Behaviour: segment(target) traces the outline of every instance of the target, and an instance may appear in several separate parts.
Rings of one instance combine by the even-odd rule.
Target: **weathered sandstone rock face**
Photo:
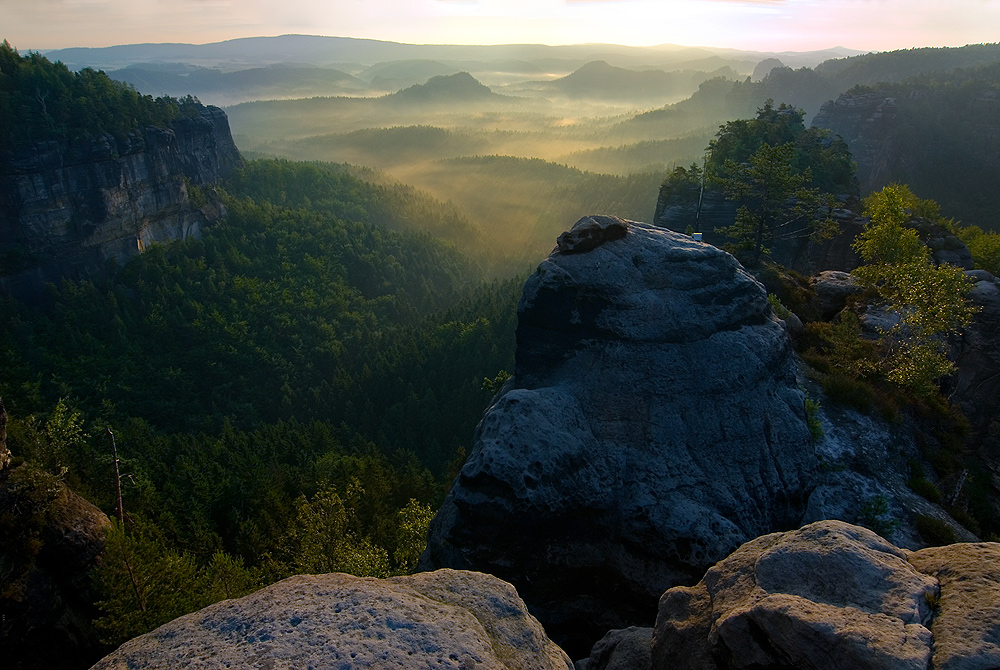
[[[224,601],[178,619],[130,641],[95,665],[94,669],[171,669],[183,666],[203,668],[311,668],[315,670],[344,670],[376,668],[479,670],[572,670],[568,657],[546,637],[537,620],[530,616],[512,586],[488,575],[448,570],[383,580],[340,574],[294,576],[243,598]]]
[[[92,582],[92,572],[104,547],[111,522],[99,509],[50,476],[42,476],[30,465],[15,464],[0,472],[0,563],[4,567],[0,579],[0,643],[4,667],[16,670],[59,667],[70,657],[84,663],[93,662],[106,650],[92,621],[99,614],[93,604],[98,596]]]
[[[841,94],[837,99],[824,103],[812,122],[813,126],[830,129],[833,134],[842,136],[848,144],[858,167],[857,173],[862,192],[868,192],[879,189],[890,181],[890,176],[900,162],[905,162],[906,156],[899,155],[902,150],[897,138],[898,107],[896,98],[887,96],[883,93],[873,91],[859,94]]]
[[[767,535],[753,540],[710,569],[695,587],[676,587],[663,594],[652,641],[652,667],[656,670],[716,670],[720,668],[794,668],[798,670],[868,669],[991,668],[1000,666],[1000,602],[997,598],[1000,576],[995,567],[1000,556],[1000,543],[961,544],[912,552],[896,548],[869,530],[836,521],[822,521],[790,532]]]
[[[969,444],[975,445],[979,458],[989,467],[994,499],[1000,499],[1000,416],[997,412],[997,398],[1000,393],[1000,281],[985,271],[973,271],[966,273],[977,283],[969,297],[980,309],[970,326],[953,343],[956,369],[947,390],[952,401],[960,407],[972,426]]]
[[[102,267],[109,258],[122,261],[153,243],[195,236],[220,213],[218,202],[191,202],[187,185],[203,186],[214,184],[240,161],[224,111],[214,107],[202,107],[198,117],[176,119],[169,129],[150,128],[117,140],[109,134],[91,142],[44,142],[14,155],[0,156],[0,291],[24,296],[59,278],[85,276]]]
[[[601,230],[607,241],[585,252],[555,250],[527,282],[519,307],[515,372],[478,425],[473,451],[434,521],[422,568],[449,567],[487,571],[513,583],[553,638],[578,659],[609,629],[650,621],[657,597],[671,585],[694,582],[707,568],[752,537],[797,525],[805,509],[815,461],[788,336],[771,314],[763,288],[727,253],[661,228],[606,217],[586,217],[570,233]]]

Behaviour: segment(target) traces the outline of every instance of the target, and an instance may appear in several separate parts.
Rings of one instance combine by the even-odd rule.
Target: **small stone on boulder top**
[[[590,251],[604,243],[625,237],[628,230],[628,223],[624,220],[611,216],[588,216],[582,218],[568,231],[561,234],[557,241],[559,251],[563,253],[582,253]]]

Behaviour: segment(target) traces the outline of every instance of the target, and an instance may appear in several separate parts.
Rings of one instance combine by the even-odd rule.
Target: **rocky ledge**
[[[672,588],[661,595],[655,627],[610,631],[575,670],[843,670],[927,670],[986,670],[1000,666],[1000,543],[972,543],[910,551],[896,547],[869,530],[838,521],[820,521],[789,532],[769,534],[749,541],[711,568],[695,586]],[[488,575],[447,569],[385,580],[339,574],[294,576],[241,599],[224,601],[178,619],[125,644],[94,666],[93,670],[196,668],[312,668],[316,670],[405,669],[502,670],[573,670],[569,659],[545,634],[510,584]]]
[[[294,576],[240,599],[224,601],[178,619],[130,641],[95,665],[93,670],[199,668],[208,670],[226,668],[309,668],[315,670],[348,670],[364,668],[394,668],[443,670],[573,670],[568,657],[550,640],[510,585],[488,575],[448,570],[387,579],[360,578],[344,574]]]
[[[766,533],[796,527],[805,509],[815,458],[789,340],[782,324],[772,316],[764,289],[728,253],[664,229],[611,217],[587,217],[576,224],[527,282],[519,305],[515,373],[493,401],[476,430],[474,449],[433,522],[422,569],[448,567],[489,572],[513,583],[551,636],[577,658],[608,630],[651,620],[657,598],[671,585],[694,583],[706,569],[748,540]]]

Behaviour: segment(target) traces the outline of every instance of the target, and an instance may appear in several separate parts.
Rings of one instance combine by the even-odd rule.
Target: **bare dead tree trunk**
[[[695,219],[694,232],[701,232],[701,216],[705,186],[707,166],[707,154],[705,154],[703,158],[703,164],[700,187]]]
[[[40,89],[36,87],[35,96],[41,107],[42,118],[51,129],[52,125],[51,118],[48,114],[47,111],[46,99],[48,95],[48,92],[43,93]]]
[[[106,427],[106,431],[110,438],[113,454],[114,479],[115,483],[116,501],[116,515],[120,524],[124,525],[124,514],[121,490],[121,478],[119,464],[114,436],[110,427]]]
[[[106,427],[106,431],[111,441],[113,460],[116,500],[116,516],[123,530],[125,518],[122,499],[121,486],[121,477],[119,463],[114,435],[110,427]],[[130,580],[136,600],[136,603],[141,611],[146,611],[145,600],[140,592],[139,584],[130,563],[126,543],[123,547],[122,559]]]

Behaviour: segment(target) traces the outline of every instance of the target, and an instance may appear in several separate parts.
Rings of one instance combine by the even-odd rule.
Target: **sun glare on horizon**
[[[292,33],[363,38],[412,43],[489,44],[539,43],[546,44],[612,43],[639,46],[670,44],[724,47],[763,51],[805,51],[840,46],[860,50],[886,50],[919,46],[953,46],[994,40],[1000,24],[1000,0],[881,0],[848,0],[834,4],[805,0],[509,0],[290,0],[280,3],[269,0],[183,0],[168,4],[153,0],[49,0],[31,3],[2,0],[4,37],[21,50],[43,50],[68,47],[167,42],[204,43],[243,37],[288,34]]]

